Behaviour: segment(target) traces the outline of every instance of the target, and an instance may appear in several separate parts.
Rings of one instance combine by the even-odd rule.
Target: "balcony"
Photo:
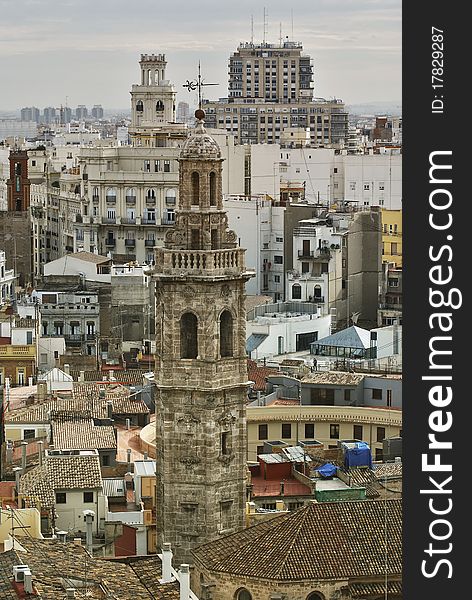
[[[70,346],[80,346],[81,344],[84,340],[84,335],[82,334],[65,334],[64,337],[66,344]]]
[[[136,240],[134,239],[125,239],[125,246],[128,247],[135,247],[136,243]]]
[[[105,224],[116,224],[116,217],[112,218],[108,217],[103,217],[102,219],[102,223]]]
[[[132,205],[136,204],[136,196],[126,196],[126,204],[130,204]]]
[[[155,206],[156,204],[156,198],[150,197],[146,197],[145,202],[146,200],[146,205],[151,205]]]
[[[238,248],[212,251],[188,250],[169,250],[168,249],[156,249],[156,262],[159,266],[156,272],[165,275],[174,275],[179,272],[193,276],[206,275],[220,276],[221,275],[235,274],[240,275],[246,271],[244,256],[244,251]]]
[[[116,196],[107,196],[106,199],[106,203],[109,204],[116,204]]]
[[[143,217],[142,222],[142,224],[147,224],[156,225],[156,218]]]
[[[176,198],[174,197],[166,197],[165,200],[166,205],[173,206],[177,205],[176,204]]]
[[[36,355],[36,349],[35,345],[9,345],[0,345],[0,358],[5,359],[10,359],[8,358],[17,359],[25,358],[28,359],[34,359]]]
[[[114,238],[107,238],[105,241],[105,246],[110,247],[114,247],[116,244],[116,239]]]
[[[163,225],[175,225],[175,217],[169,218],[168,216],[164,215],[163,216],[160,223]]]
[[[154,247],[156,243],[157,242],[153,239],[146,239],[145,242],[145,247]]]
[[[99,201],[99,196],[97,195],[92,195],[92,200],[94,203],[98,203]]]
[[[121,220],[121,224],[136,224],[136,218],[124,217],[122,217]]]
[[[298,250],[298,259],[314,259],[329,260],[331,256],[330,248],[325,247],[315,250],[306,251],[302,250]]]
[[[92,341],[96,340],[96,333],[88,333],[85,335],[85,339],[88,341]]]

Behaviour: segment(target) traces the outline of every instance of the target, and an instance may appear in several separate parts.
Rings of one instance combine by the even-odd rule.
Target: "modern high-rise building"
[[[55,123],[56,121],[56,108],[52,107],[45,107],[43,111],[43,122],[47,124]]]
[[[84,105],[79,105],[76,109],[75,113],[76,115],[77,120],[83,120],[87,118],[88,114],[88,110],[86,106]]]
[[[246,388],[247,384],[245,283],[254,274],[245,267],[245,250],[239,247],[237,235],[229,229],[221,191],[221,150],[206,132],[200,119],[195,130],[182,146],[179,158],[180,207],[177,213],[175,227],[167,233],[164,248],[157,249],[153,275],[156,286],[156,468],[157,546],[170,542],[177,563],[190,562],[192,548],[243,529],[246,497]]]
[[[33,121],[37,123],[40,121],[40,112],[38,108],[36,107],[26,107],[21,109],[21,120],[24,121]]]
[[[298,141],[302,132],[310,144],[318,146],[335,145],[347,141],[348,127],[348,115],[343,102],[337,99],[329,100],[314,98],[313,62],[309,55],[304,54],[302,43],[286,40],[277,45],[266,43],[242,43],[229,59],[228,97],[215,102],[205,102],[207,127],[223,129],[235,136],[239,144],[271,143],[282,143],[290,145],[290,139]]]
[[[182,101],[178,103],[177,108],[177,122],[179,122],[189,124],[190,118],[190,111],[189,104],[186,102]]]
[[[93,118],[98,119],[103,119],[104,115],[104,113],[103,109],[101,105],[94,105],[91,111],[91,114]]]

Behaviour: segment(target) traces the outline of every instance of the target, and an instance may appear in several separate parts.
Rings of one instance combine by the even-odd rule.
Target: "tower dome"
[[[206,131],[204,127],[204,111],[200,109],[195,112],[195,116],[197,120],[197,124],[193,132],[187,139],[182,146],[180,154],[180,158],[189,158],[196,159],[201,158],[206,160],[211,159],[221,159],[221,151],[217,143]]]

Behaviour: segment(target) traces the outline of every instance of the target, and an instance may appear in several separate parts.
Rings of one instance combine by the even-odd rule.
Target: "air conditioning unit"
[[[13,573],[14,581],[18,583],[19,582],[23,583],[25,578],[25,571],[29,571],[29,569],[28,565],[14,565],[13,568]]]

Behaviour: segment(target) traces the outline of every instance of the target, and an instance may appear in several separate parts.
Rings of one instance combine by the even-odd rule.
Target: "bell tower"
[[[235,232],[228,230],[227,216],[222,205],[221,182],[222,157],[219,147],[203,128],[203,111],[197,110],[197,126],[182,147],[179,158],[180,202],[175,228],[167,234],[164,248],[157,248],[153,275],[156,286],[156,383],[157,519],[158,547],[170,542],[177,562],[191,562],[191,550],[199,545],[243,528],[246,496],[246,428],[247,360],[245,348],[245,282],[255,274],[245,268],[245,250],[238,247]]]

